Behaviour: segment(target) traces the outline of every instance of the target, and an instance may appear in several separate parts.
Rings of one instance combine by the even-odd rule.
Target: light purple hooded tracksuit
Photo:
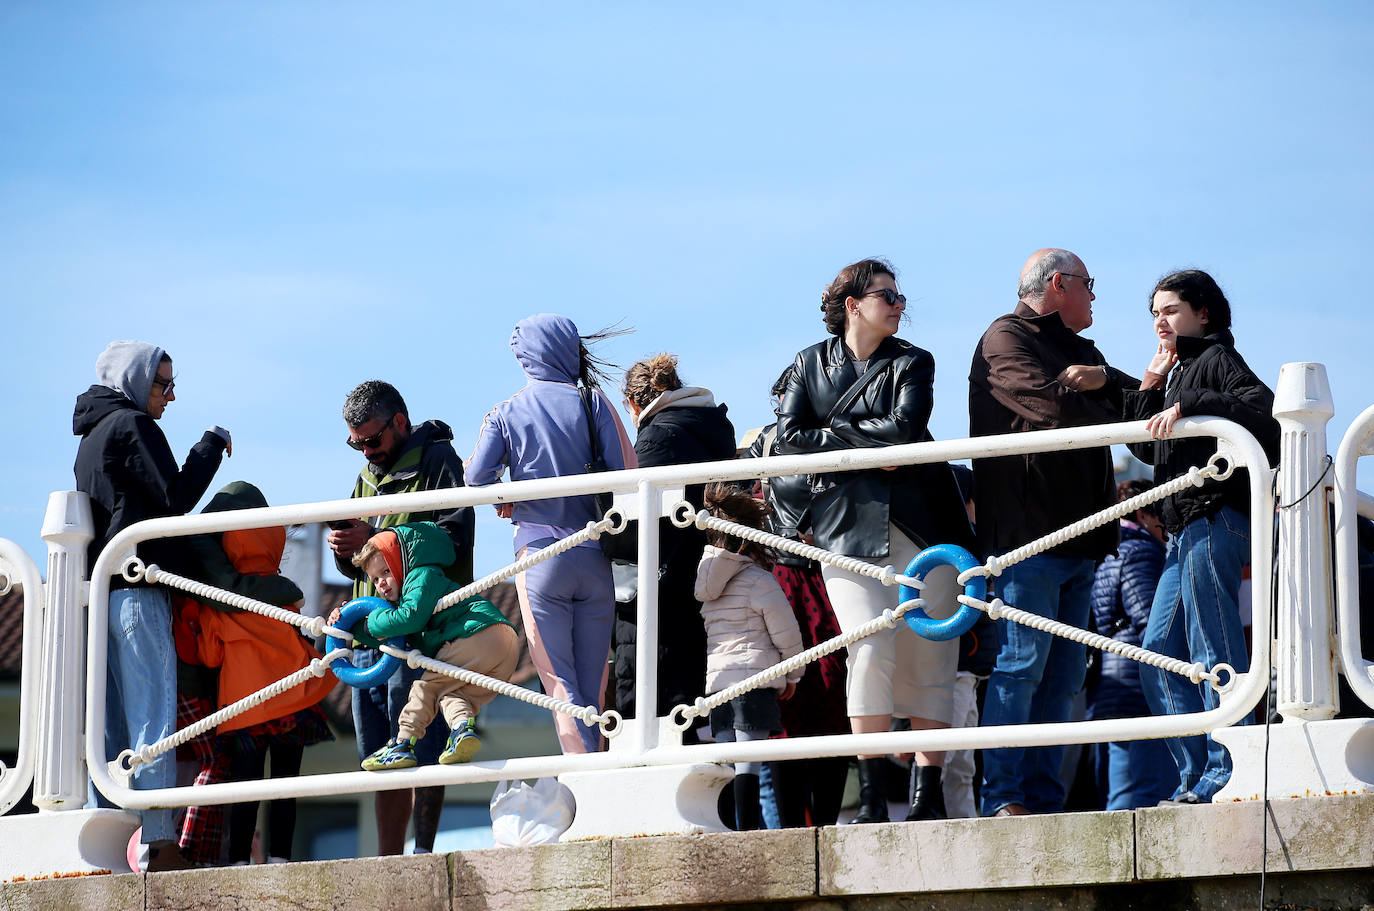
[[[497,483],[508,468],[512,481],[582,474],[591,460],[590,434],[578,386],[580,338],[576,325],[563,315],[538,314],[517,323],[510,344],[529,381],[525,387],[487,414],[472,457],[465,466],[466,482],[473,487]],[[533,658],[547,694],[583,706],[601,706],[614,618],[614,591],[610,565],[596,541],[589,541],[535,567],[517,579]],[[544,547],[585,527],[596,518],[593,497],[581,496],[514,503],[515,552]],[[626,467],[624,432],[610,402],[595,389],[590,399],[602,456],[609,471]],[[562,733],[575,728],[587,752],[600,748],[600,731],[560,715],[554,717]]]

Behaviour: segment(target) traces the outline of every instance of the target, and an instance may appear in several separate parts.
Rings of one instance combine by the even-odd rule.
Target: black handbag
[[[588,422],[591,451],[591,457],[589,462],[584,465],[587,473],[606,472],[608,467],[601,455],[598,433],[591,406],[591,390],[584,386],[579,389],[584,412]],[[608,491],[593,494],[596,512],[596,521],[601,521],[614,504],[614,495]]]

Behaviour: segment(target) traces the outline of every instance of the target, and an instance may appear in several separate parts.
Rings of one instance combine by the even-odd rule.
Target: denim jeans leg
[[[1249,523],[1247,517],[1229,507],[1224,507],[1218,514],[1189,524],[1184,530],[1184,546],[1181,561],[1182,598],[1187,625],[1187,640],[1190,660],[1201,662],[1209,668],[1220,662],[1227,662],[1240,674],[1249,669],[1249,658],[1240,621],[1238,600],[1243,568],[1249,561]],[[1232,768],[1229,752],[1208,735],[1205,739],[1205,764],[1194,790],[1201,797],[1209,799],[1228,782]],[[1210,684],[1202,683],[1199,696],[1202,707],[1209,710],[1219,706],[1219,698]],[[1249,715],[1237,723],[1249,723]]]
[[[1046,633],[1003,619],[997,621],[999,652],[989,680],[982,721],[983,726],[1023,724],[1030,720],[1032,700],[1042,678],[1053,637]],[[998,581],[998,594],[1006,604],[1043,616],[1055,616],[1058,589],[1047,557],[1038,555],[1005,570]],[[1021,746],[984,750],[984,780],[981,793],[982,815],[989,816],[1008,804],[1025,802],[1022,774],[1026,751]]]
[[[112,758],[125,748],[136,750],[170,736],[175,730],[175,690],[176,670],[171,625],[171,602],[166,592],[148,588],[116,589],[110,593],[108,628],[107,754]],[[171,750],[137,771],[132,785],[140,789],[168,788],[175,785],[175,753]],[[174,840],[176,809],[142,810],[142,843],[149,844]]]
[[[1029,719],[1031,723],[1056,723],[1070,720],[1075,695],[1082,689],[1086,672],[1086,647],[1082,644],[1056,635],[1051,642],[1041,681],[1033,700]],[[1068,785],[1062,780],[1062,765],[1066,747],[1062,745],[1027,748],[1022,779],[1026,807],[1034,813],[1062,812]],[[1056,619],[1079,629],[1086,627],[1090,610],[1090,595],[1094,572],[1093,560],[1085,558],[1051,557],[1058,585]]]
[[[1176,540],[1170,544],[1142,641],[1142,648],[1182,660],[1188,660],[1187,633],[1181,590],[1180,542]],[[1140,672],[1143,691],[1153,715],[1162,716],[1201,711],[1202,705],[1197,687],[1181,676],[1141,663]],[[1194,789],[1205,765],[1206,743],[1201,734],[1189,737],[1168,738],[1165,742],[1178,771],[1179,781],[1173,798]]]

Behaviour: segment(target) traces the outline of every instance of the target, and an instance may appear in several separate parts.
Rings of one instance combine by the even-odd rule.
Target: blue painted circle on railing
[[[368,688],[384,684],[401,665],[401,660],[391,655],[382,655],[378,663],[366,668],[357,668],[346,658],[336,658],[329,667],[340,681],[357,688]],[[353,599],[343,606],[339,620],[333,626],[351,631],[357,622],[364,621],[372,611],[392,607],[389,602],[377,596],[365,596]],[[326,651],[349,647],[350,643],[346,643],[333,636],[328,636]],[[405,648],[405,637],[394,637],[386,640],[386,644],[399,648]]]
[[[934,620],[920,607],[913,608],[903,615],[910,628],[919,635],[931,641],[945,641],[956,638],[973,627],[982,611],[968,605],[960,604],[959,610],[943,620]],[[944,544],[926,548],[913,559],[904,571],[904,575],[923,580],[929,571],[940,565],[952,565],[958,573],[980,566],[980,562],[967,550],[956,545]],[[978,576],[970,579],[964,586],[964,595],[984,601],[987,591],[986,577]],[[899,604],[920,597],[920,593],[912,587],[903,585],[899,587]]]

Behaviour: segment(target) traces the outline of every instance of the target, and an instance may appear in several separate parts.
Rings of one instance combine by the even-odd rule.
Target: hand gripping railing
[[[1002,618],[1184,676],[1196,685],[1206,679],[1219,693],[1229,692],[1237,676],[1231,665],[1222,662],[1210,669],[1200,662],[1190,663],[1007,605],[1001,599],[985,600],[960,593],[958,602],[982,610],[993,620]],[[1226,480],[1234,471],[1230,461],[1216,454],[1205,467],[1194,467],[1179,477],[1083,519],[957,576],[960,585],[977,576],[997,575],[1006,568],[1192,486],[1201,486],[1207,479]],[[686,730],[694,718],[707,716],[711,710],[852,643],[894,626],[909,609],[926,606],[921,599],[904,601],[873,620],[759,672],[719,692],[675,707],[670,714],[676,727]],[[892,566],[881,567],[756,528],[710,516],[704,509],[693,514],[691,504],[683,500],[674,506],[672,520],[677,526],[717,531],[811,559],[833,567],[879,580],[883,584],[924,589],[924,581],[897,573]]]

